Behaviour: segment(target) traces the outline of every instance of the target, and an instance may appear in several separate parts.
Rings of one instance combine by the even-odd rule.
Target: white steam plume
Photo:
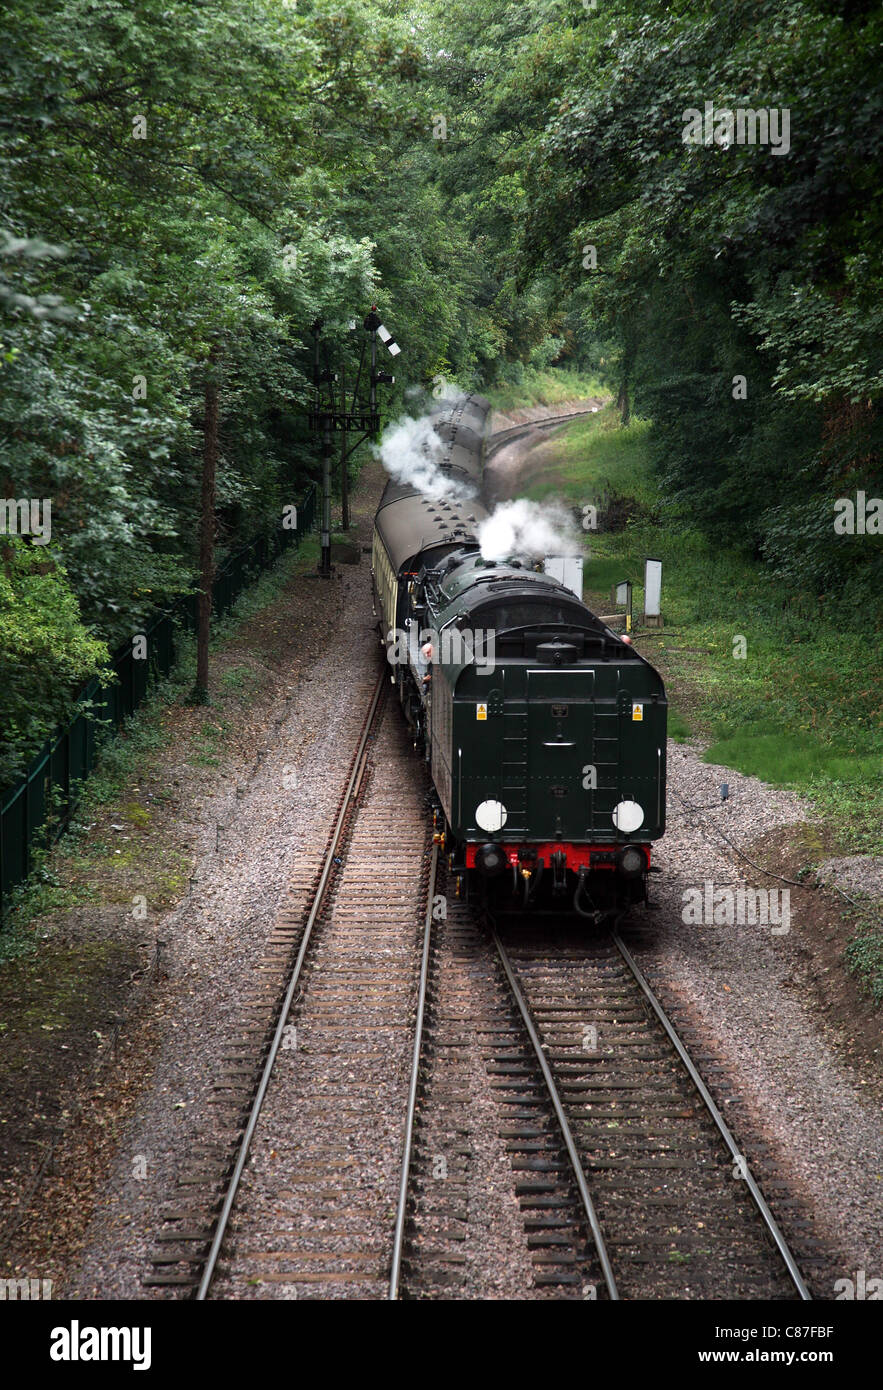
[[[571,513],[563,504],[554,502],[535,502],[522,497],[498,504],[487,518],[479,523],[476,531],[484,560],[503,560],[517,555],[535,559],[551,555],[582,554],[581,540]]]
[[[512,557],[537,559],[552,555],[582,554],[582,541],[571,512],[561,502],[540,503],[521,498],[500,503],[475,529],[484,560],[502,560]],[[411,486],[430,500],[466,501],[475,497],[475,490],[453,480],[441,467],[447,446],[434,429],[436,415],[426,415],[416,419],[405,415],[386,429],[375,452],[392,478]]]
[[[427,415],[417,419],[403,417],[385,430],[380,443],[375,452],[380,458],[386,471],[396,480],[414,487],[423,495],[432,500],[447,499],[453,501],[464,501],[474,496],[474,490],[454,481],[441,467],[446,445],[433,428],[436,416]]]

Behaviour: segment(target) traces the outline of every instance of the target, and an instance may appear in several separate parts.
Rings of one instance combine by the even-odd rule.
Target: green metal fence
[[[17,783],[0,795],[0,922],[6,917],[12,890],[26,879],[32,867],[34,842],[42,831],[52,839],[62,832],[77,801],[79,788],[94,766],[101,728],[117,728],[139,705],[155,680],[169,672],[175,660],[175,625],[196,629],[197,595],[188,595],[170,612],[157,614],[139,633],[146,639],[146,657],[137,658],[131,641],[115,653],[112,662],[118,680],[102,689],[97,677],[86,686],[79,698],[83,710],[48,739]],[[229,610],[241,591],[286,549],[314,528],[316,488],[312,485],[298,510],[296,527],[262,535],[230,555],[218,569],[213,586],[213,617],[222,618]]]

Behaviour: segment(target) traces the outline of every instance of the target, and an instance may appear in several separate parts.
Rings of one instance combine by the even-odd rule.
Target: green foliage
[[[846,946],[844,954],[849,967],[866,985],[875,1003],[883,1005],[883,933],[880,926],[879,918],[875,918],[870,914],[859,923],[858,928]]]
[[[57,715],[71,683],[99,667],[104,649],[130,637],[150,609],[193,587],[205,386],[210,354],[221,392],[216,535],[220,554],[278,520],[317,466],[304,418],[313,376],[311,325],[319,317],[352,383],[360,344],[347,326],[375,301],[403,347],[392,405],[438,376],[493,390],[495,404],[554,403],[571,380],[614,389],[618,409],[654,422],[591,444],[607,490],[646,501],[626,479],[649,448],[658,519],[684,532],[690,572],[711,578],[703,543],[766,562],[805,616],[860,632],[883,627],[883,537],[833,533],[836,498],[880,495],[883,214],[879,197],[883,126],[878,70],[883,19],[866,0],[748,0],[738,5],[610,0],[589,9],[579,0],[423,0],[402,8],[388,0],[148,0],[7,0],[0,57],[0,491],[5,498],[53,498],[52,574],[59,589],[58,635],[32,667],[11,647],[15,679],[0,683],[1,781]],[[791,148],[683,143],[684,112],[705,106],[788,109]],[[564,482],[578,489],[580,458],[572,456]]]
[[[105,645],[86,630],[80,620],[79,606],[64,566],[57,562],[52,547],[32,547],[16,536],[8,536],[0,547],[0,690],[2,694],[4,740],[0,747],[0,786],[22,771],[26,751],[43,740],[54,724],[69,714],[72,704],[71,692],[75,683],[84,681],[106,666],[108,654]]]
[[[534,367],[524,367],[519,360],[505,366],[503,378],[492,387],[485,387],[485,393],[494,408],[503,411],[536,405],[554,405],[604,394],[605,387],[598,379],[574,370],[555,368],[541,370]]]
[[[428,184],[415,205],[414,189],[436,151],[421,83],[427,66],[423,46],[408,23],[372,0],[304,0],[296,7],[269,0],[145,0],[133,6],[115,0],[12,0],[4,6],[0,80],[4,96],[0,156],[0,497],[52,498],[52,554],[60,596],[57,641],[35,637],[41,658],[31,671],[13,647],[14,679],[0,684],[1,784],[63,708],[73,683],[95,670],[104,648],[127,640],[149,611],[192,587],[195,567],[205,381],[210,352],[216,357],[221,412],[216,514],[219,557],[258,531],[278,526],[283,506],[300,497],[317,455],[304,418],[312,390],[312,323],[319,317],[332,344],[353,338],[346,326],[376,299],[405,347],[409,381],[429,383],[441,364],[469,376],[487,328],[467,307],[477,278],[467,238],[450,217],[441,189]],[[356,373],[357,343],[349,349],[348,373]],[[23,609],[16,641],[31,621]]]
[[[717,542],[749,546],[791,584],[824,596],[826,611],[849,624],[860,602],[863,622],[883,626],[883,536],[835,536],[834,503],[861,490],[881,497],[881,330],[883,326],[883,223],[879,195],[883,142],[878,64],[883,22],[879,8],[857,2],[843,12],[823,0],[758,0],[722,8],[613,0],[588,12],[574,1],[558,8],[559,22],[527,36],[510,60],[510,87],[521,89],[528,121],[538,102],[543,110],[526,150],[520,283],[555,272],[576,297],[590,333],[615,340],[608,362],[625,407],[632,396],[654,422],[653,457],[670,517],[684,517]],[[685,117],[709,102],[717,110],[774,108],[789,114],[789,147],[684,143]],[[747,398],[734,395],[737,377],[746,378]],[[596,266],[585,266],[585,247],[595,247]]]
[[[883,663],[883,637],[860,631],[847,631],[827,618],[814,595],[787,589],[744,550],[712,544],[697,528],[673,528],[660,503],[652,466],[650,433],[645,422],[635,422],[626,430],[610,430],[611,409],[567,430],[579,447],[565,448],[561,493],[576,505],[598,498],[611,485],[626,487],[629,475],[642,510],[622,531],[589,533],[585,583],[590,602],[607,605],[612,583],[632,579],[634,614],[641,611],[644,560],[648,555],[662,559],[665,630],[651,645],[664,669],[673,673],[681,696],[676,738],[692,726],[708,738],[707,760],[736,768],[773,784],[792,786],[812,800],[845,847],[880,853],[883,812],[883,692],[875,675]],[[737,635],[746,638],[746,658],[735,657]],[[538,493],[553,490],[553,479],[535,484]],[[628,458],[627,468],[617,469],[621,453]]]

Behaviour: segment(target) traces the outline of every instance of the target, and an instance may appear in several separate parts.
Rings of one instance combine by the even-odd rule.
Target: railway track
[[[548,929],[482,922],[468,905],[437,894],[438,848],[430,847],[422,794],[401,723],[383,716],[383,679],[374,691],[323,861],[297,926],[288,924],[286,988],[275,971],[276,1003],[263,996],[264,1034],[242,1039],[257,1055],[225,1076],[240,1104],[249,1085],[235,1147],[198,1153],[179,1184],[180,1200],[167,1210],[145,1282],[182,1286],[195,1297],[485,1298],[506,1222],[503,1295],[556,1299],[809,1297],[799,1269],[745,1161],[679,1037],[620,936],[590,938],[561,922]],[[376,870],[378,843],[386,849],[382,879]]]
[[[449,902],[447,919],[431,954],[436,959],[425,1048],[424,1104],[418,1115],[400,1290],[415,1298],[483,1297],[488,1258],[481,1250],[486,1228],[478,1132],[492,1125],[509,1162],[522,1228],[511,1233],[511,1257],[533,1297],[589,1299],[807,1299],[809,1294],[798,1265],[733,1136],[672,1023],[619,934],[587,940],[584,933],[560,924],[547,931],[481,923],[466,905]],[[484,1083],[492,1103],[477,1115],[476,1090]],[[445,1183],[437,1181],[439,1158],[449,1155]]]
[[[211,1296],[224,1299],[267,1298],[380,1299],[387,1291],[394,1241],[393,1214],[408,1100],[408,1072],[419,971],[420,905],[424,897],[431,913],[434,864],[418,779],[414,778],[411,750],[394,709],[378,722],[373,762],[333,890],[329,895],[301,981],[299,999],[290,1017],[297,1036],[276,1065],[253,1140],[249,1164],[238,1193],[235,1222]]]
[[[414,1013],[421,1014],[426,990],[419,985],[420,903],[426,899],[425,923],[431,914],[437,852],[431,851],[419,777],[415,779],[411,750],[399,720],[382,703],[383,676],[377,689],[307,917],[235,1160],[223,1183],[223,1198],[195,1293],[195,1298],[382,1298],[387,1290],[396,1237],[392,1220],[405,1117],[416,1106],[416,1090],[407,1090]]]
[[[401,1281],[401,1293],[412,1298],[478,1298],[495,1297],[584,1298],[586,1289],[604,1283],[604,1271],[589,1237],[591,1201],[575,1182],[550,1094],[487,938],[470,907],[448,899],[446,919],[433,938],[429,1012],[423,1049],[422,1104],[418,1112]]]
[[[485,463],[497,452],[507,444],[525,436],[533,430],[554,428],[576,419],[583,418],[596,412],[591,409],[558,416],[550,417],[520,424],[507,429],[495,432],[487,439],[485,446]]]
[[[569,1125],[568,1155],[589,1183],[606,1243],[598,1251],[608,1256],[615,1282],[606,1277],[608,1296],[632,1298],[810,1298],[796,1261],[742,1153],[675,1028],[618,932],[586,943],[565,937],[555,942],[534,932],[525,940],[511,935],[508,946],[494,927],[490,934],[538,1060],[542,1058],[559,1092]]]
[[[292,1007],[303,991],[314,938],[330,914],[332,900],[337,898],[344,859],[355,832],[358,807],[369,769],[369,756],[383,717],[388,676],[385,668],[373,688],[367,712],[360,721],[350,708],[349,719],[360,731],[348,763],[344,741],[340,769],[345,771],[343,786],[324,851],[318,860],[300,865],[292,880],[263,959],[258,963],[248,1014],[219,1064],[212,1097],[221,1119],[216,1136],[195,1143],[179,1176],[174,1200],[162,1211],[154,1249],[150,1253],[142,1283],[205,1299],[213,1280],[279,1056],[292,1053]],[[419,835],[426,836],[418,814]],[[395,1001],[401,1013],[403,1000]],[[339,768],[329,767],[331,777]]]

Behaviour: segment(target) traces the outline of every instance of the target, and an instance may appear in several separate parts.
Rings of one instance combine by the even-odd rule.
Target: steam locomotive
[[[376,513],[372,551],[374,609],[396,690],[419,750],[427,760],[437,798],[436,839],[445,847],[459,893],[533,911],[550,902],[570,901],[577,912],[598,922],[646,898],[652,842],[664,834],[667,703],[662,679],[651,665],[588,609],[575,592],[519,554],[497,561],[483,558],[477,534],[489,514],[478,498],[489,402],[471,394],[436,408],[437,472],[447,484],[436,498],[401,480],[388,481]]]

